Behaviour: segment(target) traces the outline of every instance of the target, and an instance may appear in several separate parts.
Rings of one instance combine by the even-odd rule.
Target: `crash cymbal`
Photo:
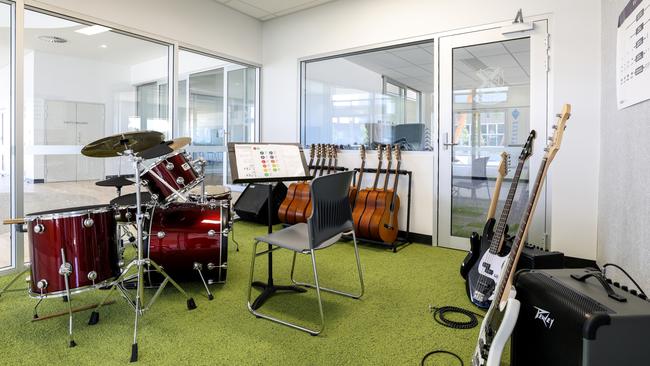
[[[82,148],[81,153],[86,156],[93,157],[112,157],[121,156],[125,150],[131,150],[136,153],[140,152],[159,144],[164,141],[164,135],[156,131],[133,131],[131,132],[126,132],[106,137],[95,141],[88,144]]]
[[[116,176],[94,183],[98,186],[109,187],[116,187],[120,188],[124,186],[127,186],[135,184],[134,182],[122,176]]]
[[[190,137],[180,137],[173,139],[169,145],[170,149],[177,150],[186,146],[190,144],[192,140]]]

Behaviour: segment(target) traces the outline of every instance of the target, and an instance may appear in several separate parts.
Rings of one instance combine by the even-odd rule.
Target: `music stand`
[[[232,143],[228,143],[229,162],[233,183],[268,183],[267,209],[268,219],[267,233],[272,233],[273,229],[273,188],[272,184],[288,181],[310,180],[314,177],[309,175],[307,163],[304,156],[302,148],[298,143]],[[268,243],[268,275],[267,282],[256,281],[252,283],[253,287],[262,289],[262,293],[256,298],[251,307],[255,310],[262,306],[265,301],[279,291],[294,292],[307,292],[304,288],[292,285],[274,285],[273,272],[272,246]]]

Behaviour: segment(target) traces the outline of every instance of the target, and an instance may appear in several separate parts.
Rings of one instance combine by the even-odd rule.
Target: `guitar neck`
[[[386,191],[388,187],[389,179],[391,172],[392,160],[388,160],[388,164],[387,165],[385,178],[383,186],[383,190]]]
[[[510,211],[512,207],[520,178],[525,163],[525,159],[520,159],[511,183],[507,197],[503,207],[499,221],[492,238],[490,246],[490,252],[495,253],[498,251],[504,236],[506,226]]]
[[[504,177],[505,176],[499,175],[495,183],[495,187],[493,191],[492,197],[488,211],[487,217],[487,221],[495,217],[496,210],[498,203],[499,199],[499,195]]]

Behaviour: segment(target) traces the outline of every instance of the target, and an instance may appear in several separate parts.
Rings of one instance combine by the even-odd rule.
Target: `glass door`
[[[532,128],[538,132],[532,155],[524,167],[508,221],[511,234],[515,234],[529,195],[529,179],[534,179],[546,143],[547,79],[547,36],[546,21],[535,22],[535,28],[529,32],[504,35],[499,28],[445,37],[440,39],[440,163],[438,243],[442,246],[465,250],[469,249],[469,237],[472,232],[482,233],[494,189],[501,152],[506,151],[510,156],[510,170],[503,183],[496,215],[498,219],[513,176],[521,148]],[[529,232],[529,241],[538,245],[545,245],[545,197],[542,197],[537,208],[533,226]]]

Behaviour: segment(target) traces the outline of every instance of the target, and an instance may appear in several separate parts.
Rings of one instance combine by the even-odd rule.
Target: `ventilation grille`
[[[52,36],[43,36],[45,35],[37,37],[40,40],[49,43],[58,44],[62,44],[68,42],[66,39],[60,37]]]

